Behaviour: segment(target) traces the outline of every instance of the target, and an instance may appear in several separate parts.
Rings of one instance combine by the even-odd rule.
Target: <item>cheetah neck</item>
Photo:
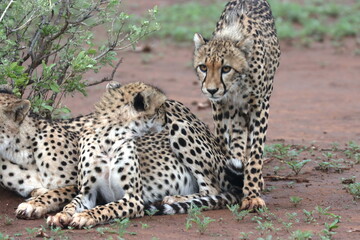
[[[242,131],[248,127],[247,115],[249,106],[242,99],[236,91],[234,92],[229,92],[226,97],[219,101],[211,101],[212,106],[212,110],[215,127],[215,135],[222,148],[225,153],[229,155],[229,158],[237,158],[232,155],[233,150],[232,148],[236,141],[238,141],[237,137],[241,134],[243,139],[248,137],[243,135],[248,131]]]

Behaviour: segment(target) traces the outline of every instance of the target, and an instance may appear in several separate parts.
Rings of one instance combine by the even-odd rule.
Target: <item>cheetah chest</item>
[[[124,131],[118,132],[114,133],[110,133],[106,138],[100,139],[93,138],[91,144],[84,142],[82,146],[85,146],[83,150],[82,165],[85,168],[83,172],[83,183],[85,188],[88,187],[93,196],[105,202],[112,202],[120,199],[125,195],[125,191],[129,193],[128,189],[131,181],[135,181],[133,175],[138,172],[138,163],[135,151],[135,146],[132,134]]]

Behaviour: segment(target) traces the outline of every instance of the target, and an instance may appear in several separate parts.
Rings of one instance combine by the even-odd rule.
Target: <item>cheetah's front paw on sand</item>
[[[87,211],[85,211],[83,212],[74,214],[73,219],[70,224],[70,226],[76,228],[80,229],[86,227],[95,226],[97,223],[95,219],[89,214],[88,215]]]
[[[247,197],[242,201],[241,208],[242,210],[249,209],[249,210],[253,209],[257,209],[261,208],[266,207],[266,205],[265,201],[261,198],[260,197],[252,198]]]
[[[24,202],[20,204],[17,208],[15,212],[17,218],[24,219],[37,219],[43,217],[47,213],[47,209],[41,203],[33,201],[28,201],[30,202]]]
[[[49,216],[47,219],[47,223],[49,226],[65,228],[65,227],[69,226],[70,223],[73,219],[73,217],[69,214],[65,212],[60,212],[53,216]]]

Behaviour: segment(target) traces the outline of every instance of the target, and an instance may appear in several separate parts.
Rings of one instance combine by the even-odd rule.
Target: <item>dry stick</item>
[[[296,181],[298,183],[306,183],[310,181],[307,179],[295,177],[287,176],[273,176],[269,175],[271,176],[264,176],[264,178],[269,180],[272,181]]]
[[[10,6],[13,2],[13,0],[10,0],[9,4],[7,6],[2,14],[0,18],[0,22],[1,22],[5,15],[5,14]]]
[[[102,79],[101,80],[86,84],[87,87],[96,85],[101,83],[104,82],[112,81],[116,72],[118,68],[122,62],[123,59],[121,58],[118,62],[113,70],[111,75],[109,79],[109,77],[106,77]]]

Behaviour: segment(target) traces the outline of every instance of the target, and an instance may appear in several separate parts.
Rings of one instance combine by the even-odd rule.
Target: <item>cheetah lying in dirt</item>
[[[229,204],[237,203],[242,200],[241,185],[232,185],[233,173],[227,168],[228,162],[206,125],[199,120],[183,105],[179,102],[168,100],[162,92],[155,88],[142,83],[134,83],[122,86],[111,85],[101,100],[96,106],[96,111],[88,116],[61,122],[64,126],[59,128],[59,122],[49,122],[35,118],[28,114],[29,104],[26,100],[20,100],[7,93],[0,94],[2,105],[12,109],[12,115],[23,118],[17,122],[18,132],[6,132],[9,128],[4,129],[2,135],[6,135],[12,143],[11,148],[28,149],[29,161],[15,162],[10,155],[5,156],[1,151],[2,163],[1,183],[7,187],[9,166],[15,166],[14,175],[21,176],[24,169],[28,170],[32,166],[34,173],[40,172],[37,185],[32,186],[32,199],[19,205],[16,213],[18,217],[27,219],[43,217],[48,212],[58,210],[70,201],[60,213],[48,218],[48,224],[64,227],[71,226],[80,228],[107,222],[115,218],[143,216],[144,209],[158,209],[160,214],[186,213],[191,204],[206,206],[210,209],[222,208]],[[47,172],[54,162],[62,166],[69,167],[59,159],[60,153],[65,153],[69,146],[65,144],[68,140],[71,145],[73,169],[67,169],[75,175],[78,170],[78,190],[74,185],[74,179],[61,185],[50,185],[57,182],[61,174],[54,174],[48,185],[44,185],[41,177],[48,176]],[[23,138],[31,141],[26,145],[18,145],[16,139],[32,123],[38,121],[45,125],[33,124],[34,132],[28,131]],[[12,101],[22,103],[21,114],[15,114],[19,108],[7,103]],[[45,145],[44,137],[52,137],[51,146]],[[35,154],[30,146],[36,145],[40,153]],[[14,183],[13,190],[20,192],[20,186]],[[48,162],[38,156],[49,156]],[[57,142],[58,136],[65,138]],[[10,119],[3,119],[5,125]],[[42,126],[38,130],[35,126]],[[71,132],[65,133],[69,128]],[[68,159],[64,156],[64,162]]]

